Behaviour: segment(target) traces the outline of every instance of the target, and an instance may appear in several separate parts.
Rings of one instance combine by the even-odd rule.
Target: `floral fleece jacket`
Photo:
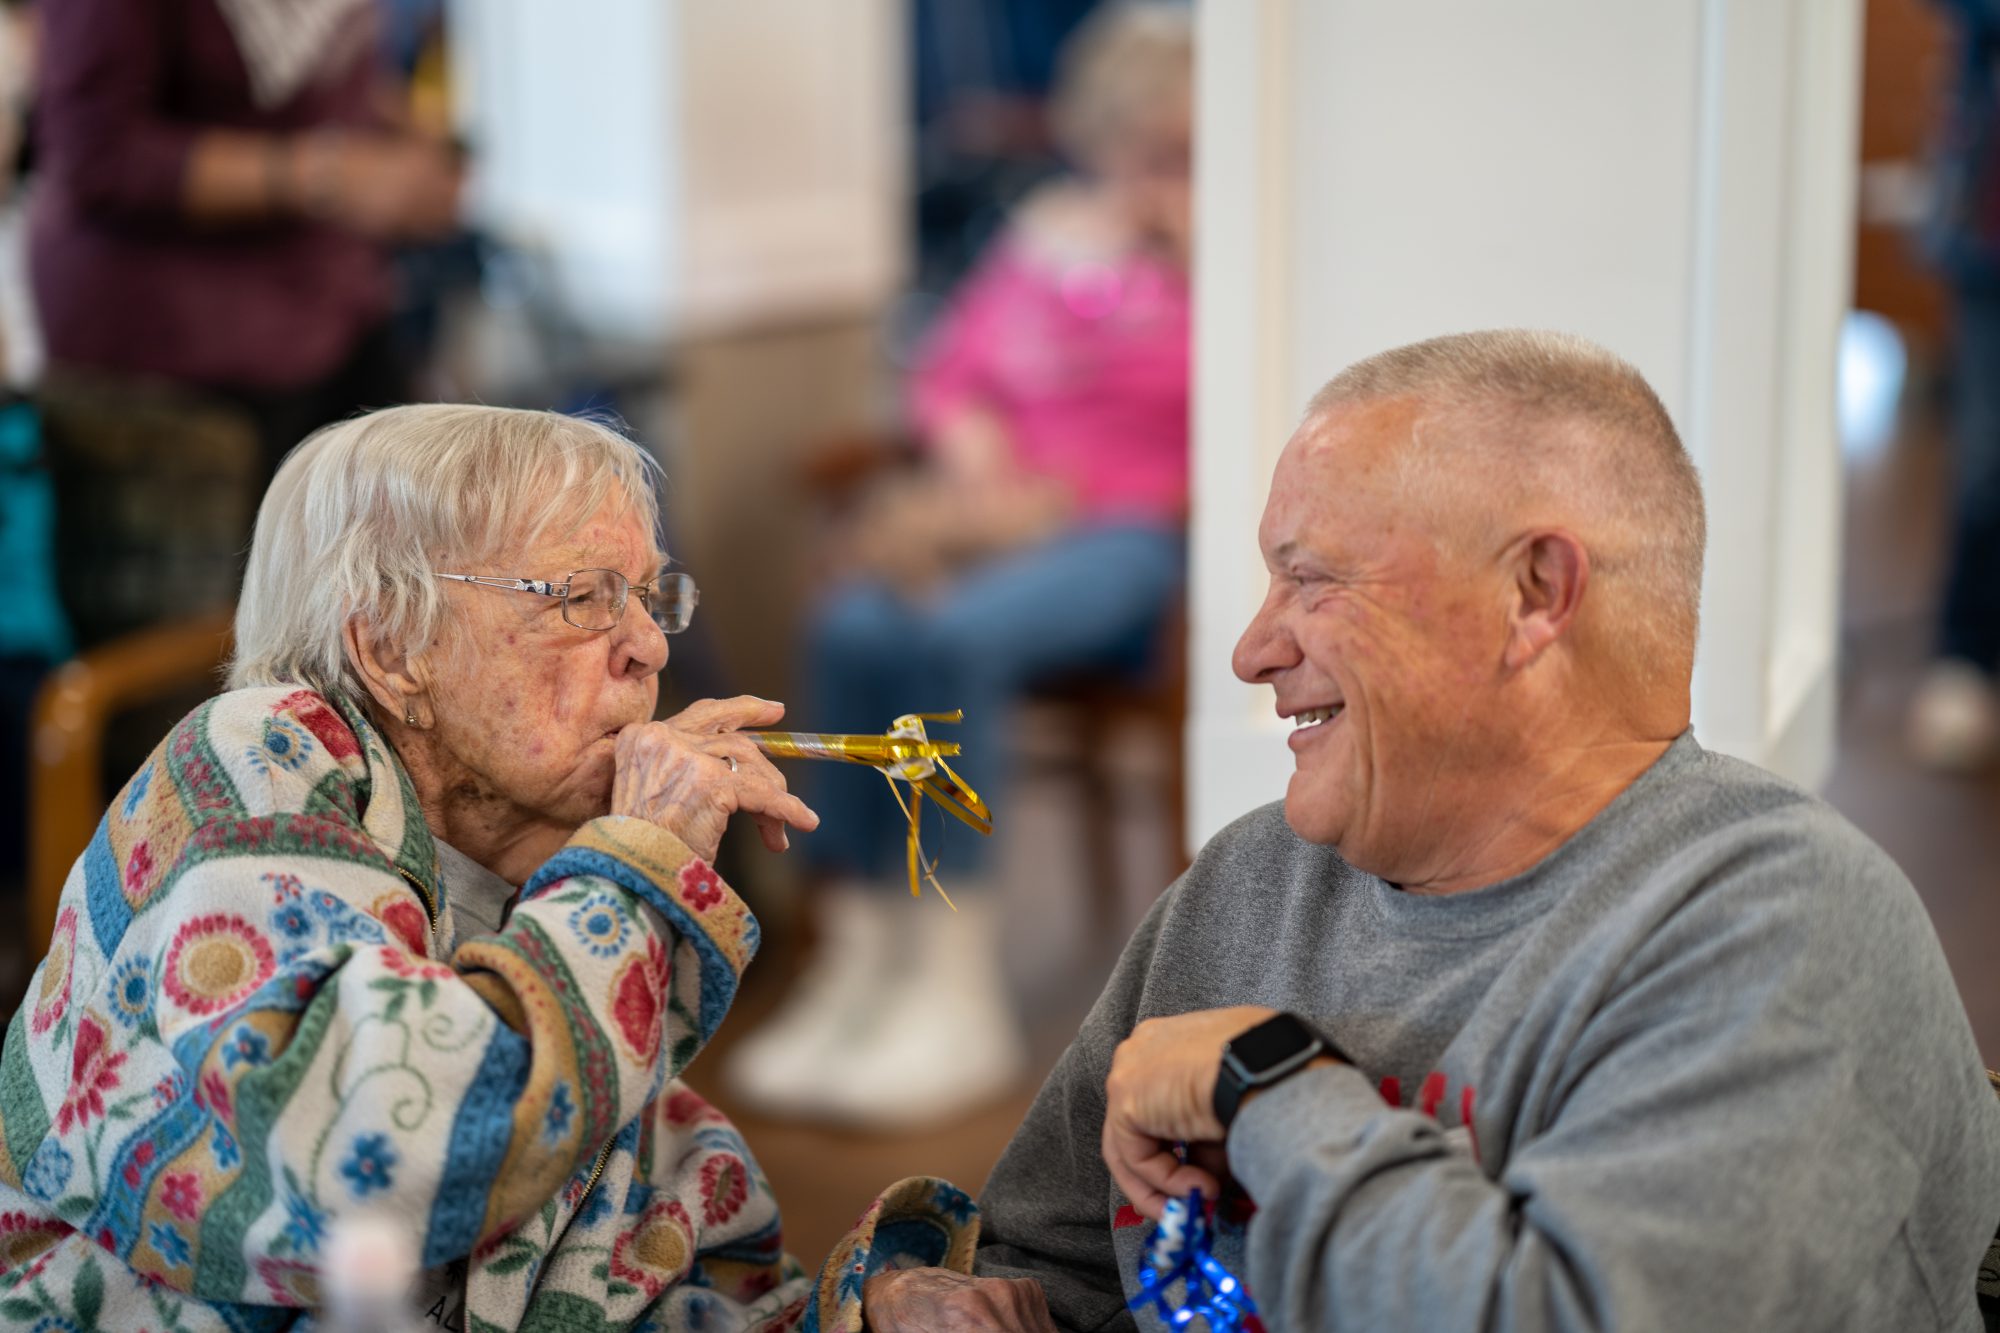
[[[464,1326],[472,1330],[860,1329],[860,1281],[883,1264],[938,1263],[968,1270],[978,1224],[966,1196],[935,1179],[905,1180],[876,1200],[812,1283],[783,1249],[771,1190],[735,1129],[677,1078],[721,1022],[758,940],[755,918],[707,864],[663,829],[633,817],[591,820],[526,884],[502,933],[467,939],[444,962],[434,946],[454,938],[433,843],[402,767],[366,718],[305,689],[255,688],[221,695],[182,720],[119,795],[66,883],[52,944],[0,1055],[0,1328],[252,1330],[312,1327],[323,1247],[340,1219],[373,1214],[405,1228],[429,1267],[469,1256]]]

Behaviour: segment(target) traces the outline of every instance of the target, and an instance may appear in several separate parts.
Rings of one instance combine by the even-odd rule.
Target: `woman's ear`
[[[1523,536],[1511,550],[1512,602],[1504,660],[1509,669],[1518,670],[1530,664],[1549,646],[1569,630],[1580,607],[1589,581],[1589,554],[1580,539],[1565,530],[1544,530]]]
[[[348,658],[384,717],[400,722],[412,714],[416,701],[425,690],[416,665],[400,648],[392,648],[380,642],[361,616],[350,616],[343,627],[344,644]]]

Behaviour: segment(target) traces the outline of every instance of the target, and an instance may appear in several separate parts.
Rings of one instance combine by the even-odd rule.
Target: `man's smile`
[[[1309,744],[1328,731],[1344,717],[1345,702],[1332,702],[1280,710],[1280,715],[1292,717],[1294,729],[1288,738],[1288,745],[1295,750]]]

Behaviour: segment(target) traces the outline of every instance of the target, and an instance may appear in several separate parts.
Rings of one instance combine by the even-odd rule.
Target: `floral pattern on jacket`
[[[402,767],[366,718],[305,689],[258,688],[224,694],[184,718],[115,799],[65,886],[53,940],[0,1054],[0,1327],[266,1330],[309,1325],[327,1239],[341,1219],[369,1214],[403,1226],[427,1267],[468,1257],[465,1327],[476,1330],[859,1329],[858,1278],[888,1262],[968,1262],[977,1224],[964,1195],[939,1181],[907,1180],[879,1198],[829,1262],[816,1291],[783,1248],[772,1191],[735,1128],[677,1078],[720,1024],[758,942],[755,918],[713,870],[670,833],[637,818],[591,820],[526,884],[504,929],[435,956],[452,932],[434,845]]]

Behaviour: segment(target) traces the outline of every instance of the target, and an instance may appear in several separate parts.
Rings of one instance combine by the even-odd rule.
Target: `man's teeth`
[[[1294,715],[1295,727],[1302,727],[1318,724],[1329,720],[1341,711],[1342,705],[1324,707],[1302,710]]]

